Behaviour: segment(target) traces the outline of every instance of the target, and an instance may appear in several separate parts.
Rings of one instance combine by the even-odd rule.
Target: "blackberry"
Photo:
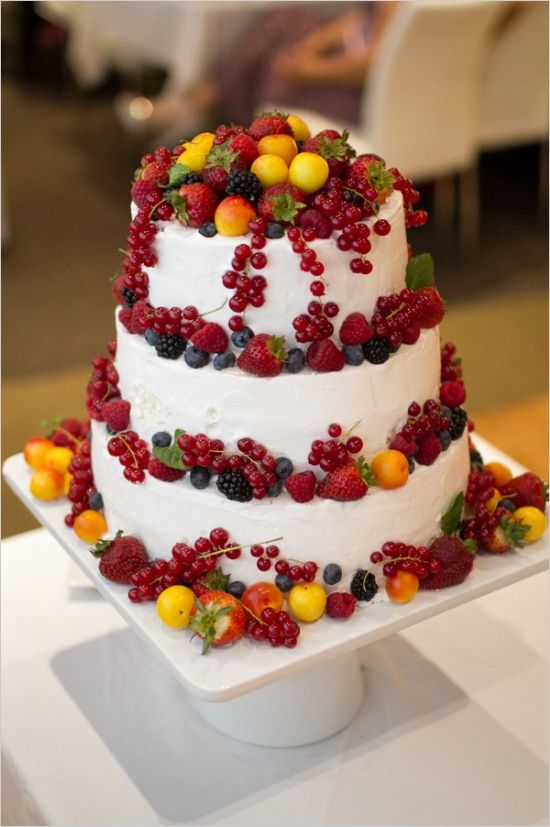
[[[338,564],[332,563],[326,565],[323,571],[323,578],[324,582],[328,585],[334,585],[338,583],[342,578],[342,569]]]
[[[213,221],[209,221],[202,224],[199,228],[199,233],[205,237],[212,237],[217,234],[217,230],[215,225]]]
[[[196,369],[206,366],[210,360],[210,354],[203,350],[192,346],[186,349],[184,356],[185,361],[189,367]]]
[[[240,348],[244,348],[248,343],[254,336],[254,333],[250,327],[245,326],[240,331],[234,331],[231,335],[231,340],[234,346]]]
[[[189,475],[190,483],[197,489],[204,489],[209,485],[212,474],[209,468],[196,465],[192,468]]]
[[[249,502],[252,498],[252,488],[239,470],[227,469],[218,475],[216,483],[218,489],[227,499],[241,502]]]
[[[373,574],[366,570],[361,569],[357,570],[352,579],[350,589],[351,593],[357,600],[366,602],[372,600],[378,591],[378,586],[375,578]]]
[[[225,191],[227,195],[240,195],[253,202],[258,198],[262,191],[262,185],[258,176],[251,172],[238,170],[229,173],[228,179]]]
[[[306,355],[304,351],[299,348],[291,348],[288,352],[287,357],[287,361],[284,363],[286,371],[292,374],[296,374],[302,371],[305,365],[306,359]]]
[[[124,300],[124,304],[129,307],[133,307],[133,306],[138,300],[138,298],[134,291],[126,287],[122,287],[120,291],[122,296]]]
[[[265,234],[266,238],[274,239],[281,238],[285,233],[284,226],[277,222],[269,222],[266,229]]]
[[[158,340],[154,345],[158,356],[162,358],[173,359],[179,358],[186,348],[187,343],[185,339],[177,334],[162,333],[158,335]]]
[[[183,176],[179,185],[198,183],[202,183],[203,179],[202,175],[198,172],[190,171]]]
[[[165,431],[161,431],[155,433],[152,437],[151,442],[154,447],[167,447],[171,445],[172,439],[171,434]]]
[[[465,410],[459,407],[450,408],[451,415],[450,419],[451,419],[450,425],[448,429],[452,439],[453,440],[459,439],[462,435],[467,424],[468,416]]]
[[[362,345],[343,345],[342,351],[347,365],[357,366],[363,363],[365,358]]]
[[[231,351],[225,351],[224,353],[220,353],[215,356],[213,360],[213,367],[217,370],[223,370],[234,366],[236,361],[236,355]]]
[[[246,585],[241,581],[232,581],[226,587],[225,591],[230,594],[235,598],[240,599],[244,593],[246,589]]]
[[[386,362],[390,355],[391,349],[387,338],[383,337],[374,337],[361,346],[362,348],[365,359],[372,364],[381,364]]]

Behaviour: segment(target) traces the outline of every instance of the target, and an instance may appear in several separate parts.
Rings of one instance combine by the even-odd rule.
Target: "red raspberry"
[[[118,318],[121,324],[125,327],[128,332],[132,332],[132,308],[121,308],[118,314]]]
[[[287,491],[294,500],[301,503],[309,502],[314,497],[317,480],[315,474],[311,471],[304,471],[290,476],[285,480],[284,484]]]
[[[101,410],[104,420],[111,429],[115,431],[123,431],[128,428],[130,419],[130,403],[121,399],[114,399],[103,404]]]
[[[308,349],[307,354],[307,364],[313,370],[319,372],[331,372],[341,370],[345,364],[345,359],[341,350],[329,339],[324,339],[312,343]]]
[[[228,336],[223,328],[218,323],[212,322],[208,322],[191,336],[190,342],[196,347],[209,353],[222,353],[227,349],[229,342]]]
[[[362,344],[368,341],[374,336],[374,332],[368,323],[364,315],[358,312],[354,312],[347,317],[342,324],[340,331],[340,339],[344,345],[357,345]]]
[[[186,471],[170,467],[166,465],[161,461],[155,457],[152,457],[149,461],[147,468],[148,472],[154,477],[162,481],[171,482],[178,480],[184,477]]]
[[[332,225],[328,217],[316,209],[307,209],[300,215],[297,223],[303,229],[311,228],[315,230],[317,238],[323,239],[331,237],[332,231]]]
[[[355,597],[352,594],[344,592],[334,592],[328,596],[326,606],[326,614],[332,618],[345,618],[350,616],[354,613],[357,601]]]
[[[443,405],[451,407],[458,407],[462,405],[466,398],[466,392],[463,383],[458,381],[446,381],[441,384],[440,391],[440,400]]]
[[[227,185],[229,173],[221,166],[208,166],[203,169],[203,182],[220,194],[224,193]]]
[[[131,189],[131,194],[133,202],[140,208],[150,206],[151,207],[163,198],[160,188],[159,190],[154,179],[149,178],[147,179],[140,179],[134,182]]]
[[[445,314],[445,306],[441,297],[436,288],[432,287],[424,287],[417,291],[417,298],[421,298],[418,304],[420,314],[418,320],[422,328],[429,328],[437,326],[442,320]]]
[[[146,165],[143,169],[141,174],[143,179],[151,179],[161,184],[166,184],[168,181],[168,169],[166,164],[157,161],[153,161]]]
[[[422,465],[431,465],[438,457],[442,449],[442,445],[438,438],[434,433],[430,432],[419,440],[419,448],[417,453],[415,456],[415,461]]]
[[[412,456],[416,448],[416,444],[414,440],[408,438],[402,434],[397,434],[395,438],[392,441],[389,447],[394,450],[399,451],[407,456]]]

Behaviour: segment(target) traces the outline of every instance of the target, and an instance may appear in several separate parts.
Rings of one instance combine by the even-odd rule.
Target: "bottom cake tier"
[[[316,498],[308,503],[298,503],[286,496],[243,503],[228,500],[214,487],[197,491],[184,480],[171,483],[163,482],[148,475],[143,484],[132,484],[123,477],[123,467],[107,451],[108,435],[103,424],[93,422],[92,457],[95,485],[102,495],[110,536],[119,530],[139,536],[152,557],[170,558],[172,547],[179,542],[192,543],[218,526],[225,528],[235,544],[247,545],[277,540],[285,558],[301,561],[314,560],[321,569],[329,563],[336,563],[342,568],[344,583],[357,568],[368,566],[369,555],[389,540],[422,546],[441,533],[440,519],[458,493],[466,490],[470,465],[467,433],[458,439],[429,466],[417,466],[405,485],[395,490],[370,489],[362,499],[350,503]],[[250,582],[275,576],[273,569],[269,573],[258,571],[257,562],[245,547],[237,559],[222,559],[223,569],[234,579]]]

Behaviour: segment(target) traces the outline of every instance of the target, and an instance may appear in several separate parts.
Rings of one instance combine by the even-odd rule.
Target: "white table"
[[[3,794],[4,824],[153,825],[159,824],[312,825],[376,824],[381,825],[524,825],[548,823],[547,718],[547,573],[531,577],[366,647],[363,653],[368,698],[357,720],[338,736],[306,747],[276,750],[246,745],[220,735],[196,717],[181,686],[98,593],[69,587],[67,555],[47,532],[41,529],[4,541],[2,558]]]

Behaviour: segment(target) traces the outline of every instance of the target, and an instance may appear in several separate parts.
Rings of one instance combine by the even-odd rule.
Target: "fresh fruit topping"
[[[218,199],[215,192],[205,183],[195,183],[182,185],[178,191],[173,191],[169,197],[178,219],[182,223],[193,228],[198,228],[205,223],[213,219],[218,203]]]
[[[256,141],[249,135],[243,132],[229,137],[229,146],[232,151],[235,152],[246,167],[250,167],[258,156],[258,147]]]
[[[358,569],[354,574],[351,583],[350,589],[351,593],[358,601],[365,602],[369,602],[374,598],[378,591],[378,586],[375,577],[373,573],[363,569]]]
[[[286,646],[288,648],[294,648],[297,644],[300,633],[300,626],[284,611],[276,611],[270,607],[264,609],[260,618],[250,619],[247,631],[254,641],[261,641],[266,640],[274,647]]]
[[[224,646],[232,644],[241,638],[245,631],[247,622],[246,613],[238,600],[231,595],[222,591],[214,590],[202,595],[200,599],[196,598],[191,613],[190,625],[193,630],[203,641],[202,654],[206,654],[211,646]]]
[[[386,592],[392,601],[403,604],[411,601],[414,597],[419,587],[420,582],[418,578],[414,573],[401,570],[398,570],[393,576],[386,578],[385,585]]]
[[[466,401],[466,391],[463,383],[458,381],[444,381],[440,387],[440,399],[442,404],[449,407],[459,407]]]
[[[190,341],[197,348],[212,354],[216,353],[221,354],[226,350],[229,344],[229,339],[225,331],[222,326],[215,322],[208,322],[192,335]]]
[[[396,179],[392,172],[386,169],[384,160],[373,154],[364,154],[358,156],[350,165],[346,178],[346,184],[364,195],[367,200],[383,203],[391,192]]]
[[[429,466],[434,463],[442,450],[442,446],[441,442],[433,431],[418,439],[418,450],[414,457],[415,461],[420,464]]]
[[[363,314],[359,312],[354,312],[347,316],[343,322],[339,333],[342,344],[347,345],[361,345],[371,340],[374,336],[374,332]]]
[[[272,186],[285,183],[288,177],[288,167],[283,158],[275,154],[263,154],[256,158],[249,170],[256,175],[260,181],[263,188],[266,189]]]
[[[323,340],[313,342],[308,348],[306,357],[308,366],[313,370],[319,372],[330,372],[339,371],[343,369],[345,365],[345,360],[342,352],[331,339],[321,339]]]
[[[391,354],[391,347],[388,338],[376,336],[371,339],[362,345],[363,354],[365,359],[370,363],[376,365],[385,363],[389,358]]]
[[[43,468],[35,471],[30,480],[30,491],[33,496],[39,500],[46,501],[54,500],[62,494],[64,489],[64,475],[52,469]]]
[[[313,471],[304,471],[289,476],[284,482],[284,486],[288,493],[296,502],[303,503],[311,501],[315,494],[315,490],[317,483],[317,479]]]
[[[517,508],[524,506],[533,506],[539,510],[544,511],[547,499],[547,487],[541,478],[532,472],[525,472],[499,487],[501,494],[512,499]]]
[[[346,129],[342,134],[332,129],[327,129],[318,133],[313,137],[307,140],[302,147],[302,152],[318,154],[326,160],[328,164],[330,175],[337,176],[341,176],[347,169],[349,161],[356,153],[347,142],[349,135]]]
[[[241,195],[229,195],[220,202],[217,207],[214,214],[214,221],[217,231],[222,235],[230,237],[244,235],[247,233],[249,222],[256,217],[256,211],[249,201]]]
[[[431,590],[444,588],[462,583],[472,570],[475,556],[470,546],[466,544],[454,535],[442,535],[434,540],[429,547],[430,556],[431,560],[439,561],[439,570],[432,571],[438,567],[429,562],[430,572],[427,577],[421,579],[421,588]]]
[[[230,579],[229,575],[225,574],[221,568],[217,567],[211,570],[208,570],[200,574],[197,578],[193,580],[192,589],[195,595],[199,597],[206,592],[214,590],[226,591]],[[195,542],[195,547],[198,545]]]
[[[346,618],[351,616],[355,610],[358,599],[351,594],[346,592],[334,592],[328,596],[325,610],[327,615],[332,618]]]
[[[303,230],[315,233],[315,238],[325,239],[330,237],[332,233],[332,225],[328,217],[316,209],[306,209],[298,216],[297,223]]]
[[[296,142],[292,136],[280,133],[281,134],[267,135],[260,139],[257,145],[259,150],[260,156],[269,155],[273,155],[282,159],[288,168],[293,158],[298,154],[298,148]]]
[[[268,334],[258,334],[251,339],[237,359],[237,364],[240,369],[248,373],[263,377],[270,377],[277,376],[281,371],[286,358],[286,351],[284,345],[284,338],[272,336]]]
[[[228,468],[217,475],[216,484],[218,489],[227,499],[242,502],[249,502],[253,497],[253,489],[240,470],[234,470]]]
[[[290,183],[301,190],[304,194],[311,194],[321,189],[328,179],[330,172],[329,164],[322,156],[312,152],[300,152],[291,161],[288,175]]]
[[[328,473],[324,479],[317,485],[317,496],[342,502],[358,500],[366,495],[369,486],[376,485],[376,479],[362,456],[356,461],[336,468]]]
[[[206,366],[210,360],[210,355],[208,352],[190,345],[184,352],[184,360],[188,366],[194,369],[199,369]]]
[[[293,135],[292,125],[287,121],[287,116],[279,112],[263,113],[254,120],[248,129],[248,134],[256,141],[260,141],[264,136],[271,135],[282,134]]]
[[[100,572],[105,578],[117,583],[130,584],[132,575],[146,564],[148,560],[148,556],[142,542],[136,537],[132,535],[124,535],[122,531],[118,531],[114,538],[98,541],[90,550],[93,555],[100,558],[99,567]]]
[[[240,195],[252,202],[256,201],[262,192],[262,185],[260,180],[254,172],[245,170],[239,171],[240,170],[229,173],[226,190],[227,195]]]
[[[258,214],[268,221],[282,222],[287,223],[294,223],[301,209],[306,208],[305,195],[303,191],[290,183],[281,183],[267,187],[258,200]]]
[[[156,605],[157,613],[162,622],[169,627],[175,629],[181,629],[186,628],[189,624],[191,611],[194,604],[195,596],[194,592],[185,586],[176,584],[163,590],[157,599]]]
[[[44,460],[45,456],[55,445],[52,440],[42,437],[35,437],[27,440],[24,445],[23,453],[26,464],[35,470],[41,470],[44,466]]]
[[[298,116],[292,114],[288,114],[287,121],[290,126],[291,126],[293,135],[296,141],[306,141],[311,135],[310,129],[306,122]]]
[[[128,428],[130,419],[130,403],[121,399],[114,399],[103,404],[102,409],[102,413],[104,420],[109,428],[114,432],[124,431]]]
[[[431,328],[437,326],[442,321],[445,314],[445,305],[438,291],[435,287],[424,287],[417,291],[417,305],[420,309],[418,321],[423,328]]]
[[[507,483],[511,481],[513,476],[512,472],[509,467],[504,464],[497,461],[486,463],[483,469],[487,472],[491,473],[494,479],[495,486],[499,489]]]
[[[288,594],[288,604],[289,610],[298,620],[308,622],[314,622],[320,618],[324,613],[327,601],[327,595],[323,587],[319,584],[314,582],[308,583],[300,583],[293,586]]]
[[[529,543],[536,541],[544,534],[547,524],[546,516],[541,510],[533,506],[521,506],[514,511],[512,519],[528,529],[522,538],[524,542]]]
[[[409,468],[407,456],[398,450],[390,449],[378,453],[371,461],[370,466],[371,470],[375,477],[377,485],[384,489],[394,489],[400,487],[406,483],[409,475]]]
[[[323,571],[323,578],[324,582],[328,585],[335,585],[342,580],[342,569],[338,564],[332,563],[326,565]]]
[[[61,446],[54,446],[45,453],[44,458],[44,467],[58,472],[59,473],[64,475],[67,471],[74,455],[74,453],[70,448]]]
[[[277,612],[283,609],[284,597],[282,592],[275,584],[268,581],[259,581],[247,587],[242,596],[241,601],[244,607],[258,618],[261,618],[263,610],[269,607]]]
[[[95,543],[107,530],[107,524],[103,515],[98,511],[91,509],[86,509],[75,517],[73,524],[74,531],[81,540],[87,543]]]
[[[152,457],[149,461],[147,468],[149,474],[157,479],[167,482],[173,482],[183,478],[185,475],[185,470],[168,466],[155,457]]]

